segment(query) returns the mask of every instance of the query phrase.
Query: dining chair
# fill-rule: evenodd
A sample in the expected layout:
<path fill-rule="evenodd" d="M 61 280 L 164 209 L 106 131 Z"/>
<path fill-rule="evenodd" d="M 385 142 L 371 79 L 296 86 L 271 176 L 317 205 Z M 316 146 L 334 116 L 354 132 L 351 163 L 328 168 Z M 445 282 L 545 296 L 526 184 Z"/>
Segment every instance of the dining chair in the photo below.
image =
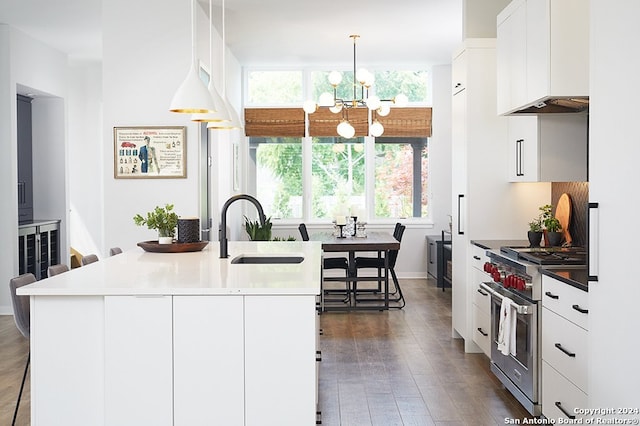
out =
<path fill-rule="evenodd" d="M 345 297 L 342 302 L 346 303 L 350 301 L 350 287 L 348 279 L 349 277 L 349 265 L 347 257 L 332 257 L 330 258 L 323 258 L 323 268 L 328 270 L 333 269 L 340 269 L 345 271 L 345 279 L 346 285 L 345 292 Z M 301 223 L 298 228 L 303 241 L 309 241 L 309 235 L 305 224 Z M 336 290 L 332 289 L 328 290 L 322 289 L 324 294 L 338 292 L 342 293 L 342 290 Z"/>
<path fill-rule="evenodd" d="M 29 296 L 17 296 L 16 289 L 26 285 L 37 282 L 35 275 L 31 273 L 27 273 L 10 279 L 10 290 L 15 322 L 18 329 L 23 336 L 28 339 L 30 338 L 30 300 Z M 29 351 L 17 400 L 12 422 L 13 426 L 15 423 L 24 387 L 30 362 L 30 351 Z"/>
<path fill-rule="evenodd" d="M 52 265 L 47 268 L 47 277 L 51 277 L 65 272 L 69 271 L 69 267 L 65 264 L 54 264 L 56 265 Z"/>
<path fill-rule="evenodd" d="M 94 254 L 87 254 L 89 255 L 84 255 L 81 260 L 82 267 L 83 266 L 99 261 L 98 260 L 100 259 Z"/>
<path fill-rule="evenodd" d="M 388 266 L 392 279 L 395 288 L 393 292 L 389 292 L 390 295 L 396 295 L 398 296 L 389 300 L 391 302 L 398 302 L 400 305 L 392 307 L 401 309 L 405 306 L 405 301 L 395 270 L 395 266 L 398 255 L 399 249 L 397 250 L 390 250 L 388 254 Z M 382 271 L 384 268 L 384 258 L 376 257 L 356 257 L 354 262 L 356 277 L 358 269 L 364 269 L 369 268 L 378 270 L 378 282 L 380 286 Z M 401 242 L 406 226 L 400 223 L 396 223 L 393 236 L 399 242 Z M 355 282 L 353 291 L 354 295 L 354 300 L 358 303 L 357 294 L 357 288 Z"/>
<path fill-rule="evenodd" d="M 114 256 L 115 255 L 123 253 L 120 247 L 113 247 L 111 248 L 110 249 L 110 256 Z"/>

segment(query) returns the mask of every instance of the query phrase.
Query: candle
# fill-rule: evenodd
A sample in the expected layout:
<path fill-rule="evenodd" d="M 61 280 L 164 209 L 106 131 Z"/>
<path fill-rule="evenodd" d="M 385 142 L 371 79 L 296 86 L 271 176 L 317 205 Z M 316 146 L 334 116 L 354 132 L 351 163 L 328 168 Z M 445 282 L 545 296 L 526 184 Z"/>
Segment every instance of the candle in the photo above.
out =
<path fill-rule="evenodd" d="M 336 216 L 336 225 L 346 225 L 346 216 L 340 215 L 338 216 Z"/>

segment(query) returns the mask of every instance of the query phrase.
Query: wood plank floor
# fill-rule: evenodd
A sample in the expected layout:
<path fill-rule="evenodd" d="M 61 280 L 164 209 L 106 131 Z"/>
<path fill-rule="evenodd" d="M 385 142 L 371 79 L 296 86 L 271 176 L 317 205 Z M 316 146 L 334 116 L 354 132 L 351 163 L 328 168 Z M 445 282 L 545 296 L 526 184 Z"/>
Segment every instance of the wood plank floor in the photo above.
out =
<path fill-rule="evenodd" d="M 320 319 L 322 328 L 319 399 L 323 425 L 338 426 L 381 425 L 502 425 L 508 419 L 530 418 L 528 414 L 502 386 L 489 370 L 487 358 L 481 354 L 465 354 L 461 340 L 451 338 L 451 292 L 436 289 L 432 280 L 400 280 L 408 303 L 404 309 L 385 312 L 325 312 Z M 17 330 L 11 316 L 0 316 L 0 425 L 10 425 L 28 350 L 28 343 Z M 28 380 L 16 425 L 30 425 L 29 385 Z"/>

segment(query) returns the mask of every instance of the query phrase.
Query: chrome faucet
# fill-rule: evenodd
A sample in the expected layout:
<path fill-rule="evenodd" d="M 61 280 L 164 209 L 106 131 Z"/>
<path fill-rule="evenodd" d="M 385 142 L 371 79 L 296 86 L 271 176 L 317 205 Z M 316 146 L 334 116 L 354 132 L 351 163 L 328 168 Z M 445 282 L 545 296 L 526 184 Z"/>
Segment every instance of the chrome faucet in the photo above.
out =
<path fill-rule="evenodd" d="M 228 242 L 226 232 L 226 219 L 228 207 L 237 200 L 247 200 L 254 204 L 258 212 L 258 218 L 261 224 L 264 225 L 266 221 L 262 206 L 257 199 L 252 196 L 245 194 L 238 194 L 228 199 L 223 205 L 221 213 L 221 222 L 219 231 L 220 251 L 220 258 L 228 258 Z"/>

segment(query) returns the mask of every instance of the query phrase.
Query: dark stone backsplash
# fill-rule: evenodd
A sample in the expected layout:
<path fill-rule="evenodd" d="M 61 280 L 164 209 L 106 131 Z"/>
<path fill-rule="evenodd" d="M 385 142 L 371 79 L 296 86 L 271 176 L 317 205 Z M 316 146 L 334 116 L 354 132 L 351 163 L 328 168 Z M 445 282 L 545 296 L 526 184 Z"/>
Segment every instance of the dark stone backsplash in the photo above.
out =
<path fill-rule="evenodd" d="M 553 182 L 551 186 L 552 188 L 551 204 L 553 205 L 555 215 L 555 208 L 561 195 L 566 192 L 570 196 L 572 207 L 572 215 L 569 227 L 569 232 L 573 240 L 573 246 L 586 246 L 587 232 L 587 214 L 589 198 L 589 191 L 588 182 Z"/>

